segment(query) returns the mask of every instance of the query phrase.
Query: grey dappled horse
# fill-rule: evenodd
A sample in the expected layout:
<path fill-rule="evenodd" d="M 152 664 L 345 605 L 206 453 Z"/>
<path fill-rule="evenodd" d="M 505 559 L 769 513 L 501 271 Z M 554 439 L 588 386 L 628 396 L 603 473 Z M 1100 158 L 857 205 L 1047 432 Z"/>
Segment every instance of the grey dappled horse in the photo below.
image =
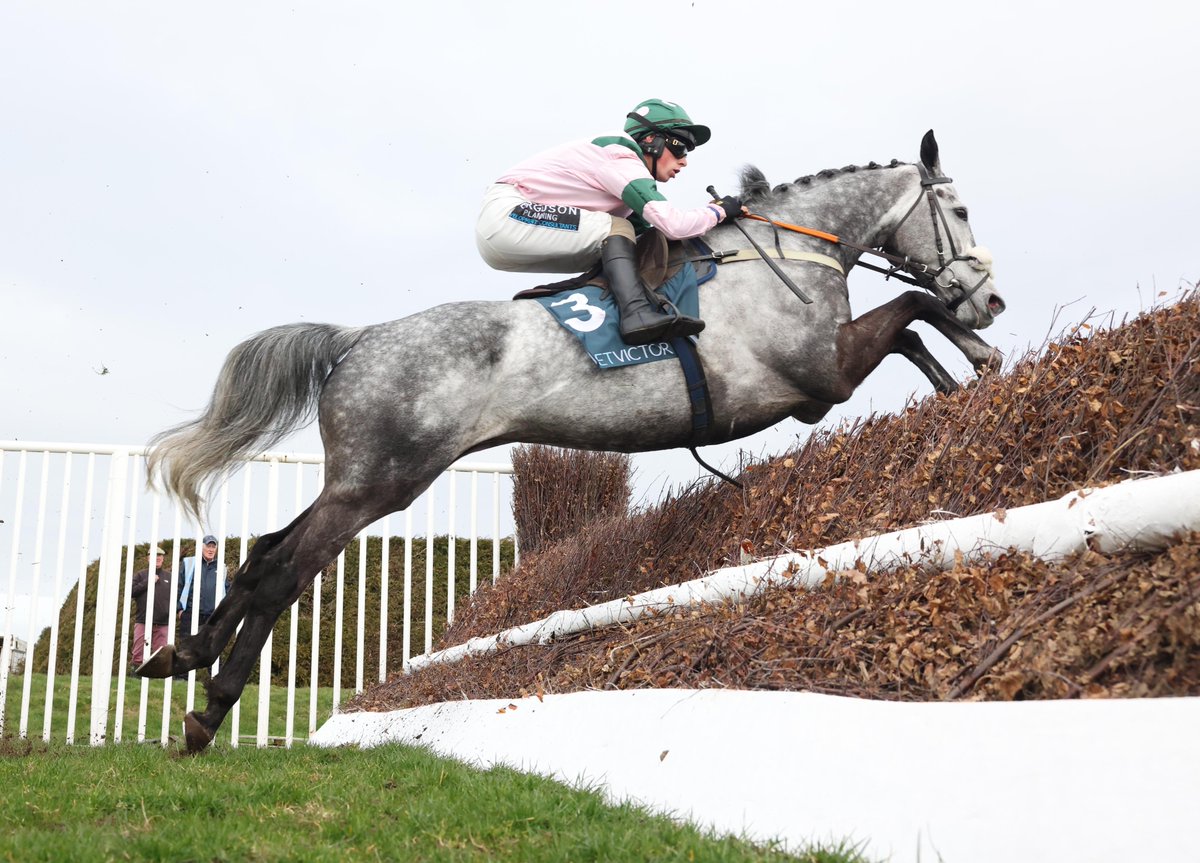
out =
<path fill-rule="evenodd" d="M 169 491 L 198 515 L 201 487 L 279 440 L 317 412 L 326 453 L 325 484 L 314 503 L 285 528 L 260 537 L 207 625 L 155 653 L 137 673 L 162 678 L 211 665 L 244 620 L 228 661 L 208 683 L 206 708 L 185 718 L 186 747 L 195 753 L 207 746 L 241 692 L 277 619 L 360 530 L 386 514 L 405 509 L 459 456 L 500 444 L 523 441 L 589 450 L 638 452 L 691 445 L 691 404 L 676 362 L 660 362 L 608 370 L 597 368 L 562 327 L 537 302 L 483 301 L 446 304 L 388 323 L 359 328 L 297 323 L 273 328 L 240 343 L 226 359 L 208 407 L 197 419 L 157 436 L 149 470 L 162 476 Z M 955 382 L 907 326 L 917 319 L 927 322 L 958 347 L 977 369 L 996 366 L 1001 356 L 972 331 L 988 326 L 1005 307 L 992 285 L 989 255 L 975 246 L 965 207 L 940 167 L 932 131 L 922 141 L 920 166 L 900 163 L 830 171 L 770 190 L 755 168 L 745 169 L 742 192 L 750 209 L 782 222 L 817 228 L 854 243 L 841 246 L 798 233 L 782 232 L 782 247 L 832 256 L 849 272 L 865 249 L 880 248 L 934 295 L 913 289 L 853 319 L 845 276 L 835 268 L 807 261 L 780 264 L 814 301 L 804 305 L 762 261 L 723 265 L 716 277 L 700 287 L 701 312 L 708 325 L 699 343 L 715 416 L 709 444 L 750 435 L 789 416 L 811 424 L 847 398 L 890 352 L 913 360 L 940 392 L 954 390 Z M 722 225 L 705 238 L 716 250 L 745 246 L 736 225 Z M 771 226 L 744 220 L 763 246 L 774 246 Z"/>

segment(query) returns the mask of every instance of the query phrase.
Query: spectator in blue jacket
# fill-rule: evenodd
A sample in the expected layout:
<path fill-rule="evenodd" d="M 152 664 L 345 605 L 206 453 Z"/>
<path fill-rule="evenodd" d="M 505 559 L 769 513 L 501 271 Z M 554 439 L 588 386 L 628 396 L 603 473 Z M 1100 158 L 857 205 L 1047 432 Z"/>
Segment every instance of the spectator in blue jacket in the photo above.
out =
<path fill-rule="evenodd" d="M 217 538 L 211 534 L 203 537 L 201 554 L 184 559 L 179 605 L 181 632 L 193 633 L 208 622 L 219 600 L 228 589 L 229 579 L 225 567 L 217 561 Z M 199 596 L 197 602 L 194 585 L 199 582 Z M 219 597 L 217 591 L 218 582 L 222 588 Z"/>

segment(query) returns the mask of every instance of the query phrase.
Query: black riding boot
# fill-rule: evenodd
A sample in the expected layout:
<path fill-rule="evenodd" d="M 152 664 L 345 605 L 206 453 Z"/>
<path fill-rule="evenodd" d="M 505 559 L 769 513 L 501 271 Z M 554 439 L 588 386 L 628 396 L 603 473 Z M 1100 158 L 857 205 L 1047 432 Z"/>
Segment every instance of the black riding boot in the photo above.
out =
<path fill-rule="evenodd" d="M 626 343 L 632 345 L 644 345 L 676 337 L 685 337 L 697 334 L 705 328 L 705 322 L 699 319 L 687 316 L 663 313 L 652 306 L 637 271 L 634 242 L 625 236 L 609 236 L 602 247 L 602 260 L 604 272 L 619 309 L 621 336 Z"/>

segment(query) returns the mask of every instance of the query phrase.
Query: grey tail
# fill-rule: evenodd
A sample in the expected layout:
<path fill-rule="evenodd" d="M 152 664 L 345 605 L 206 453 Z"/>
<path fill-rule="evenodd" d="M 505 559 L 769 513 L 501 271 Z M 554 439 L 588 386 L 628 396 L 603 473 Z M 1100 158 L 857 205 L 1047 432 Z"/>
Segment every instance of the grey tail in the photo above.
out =
<path fill-rule="evenodd" d="M 361 338 L 365 328 L 349 328 L 326 324 L 299 323 L 274 327 L 249 338 L 234 348 L 226 359 L 207 407 L 199 417 L 159 433 L 151 439 L 147 468 L 149 482 L 160 476 L 168 493 L 183 503 L 194 516 L 201 518 L 201 489 L 232 473 L 242 461 L 270 449 L 291 432 L 314 419 L 318 399 L 330 372 Z"/>

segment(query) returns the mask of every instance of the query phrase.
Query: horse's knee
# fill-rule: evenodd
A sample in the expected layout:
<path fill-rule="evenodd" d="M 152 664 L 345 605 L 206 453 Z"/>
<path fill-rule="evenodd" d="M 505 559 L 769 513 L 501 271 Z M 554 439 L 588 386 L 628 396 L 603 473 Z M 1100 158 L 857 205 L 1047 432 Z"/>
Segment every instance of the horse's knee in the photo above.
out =
<path fill-rule="evenodd" d="M 937 298 L 923 291 L 917 290 L 905 291 L 901 296 L 911 309 L 915 318 L 928 322 L 932 319 L 944 319 L 957 321 L 955 315 Z"/>

